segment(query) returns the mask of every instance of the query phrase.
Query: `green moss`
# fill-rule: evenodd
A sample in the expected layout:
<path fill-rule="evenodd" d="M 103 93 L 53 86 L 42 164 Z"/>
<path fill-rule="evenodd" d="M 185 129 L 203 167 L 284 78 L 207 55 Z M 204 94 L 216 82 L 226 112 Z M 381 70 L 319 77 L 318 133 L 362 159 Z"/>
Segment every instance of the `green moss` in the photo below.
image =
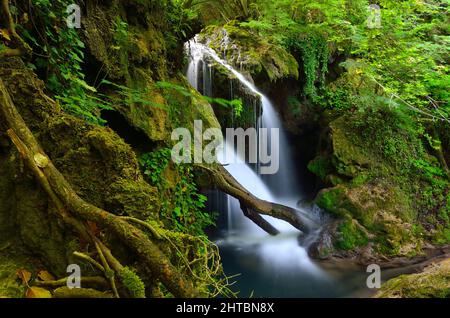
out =
<path fill-rule="evenodd" d="M 445 228 L 441 230 L 438 229 L 438 230 L 433 239 L 436 244 L 442 245 L 450 243 L 450 228 Z"/>
<path fill-rule="evenodd" d="M 355 187 L 360 186 L 370 181 L 371 177 L 369 173 L 361 173 L 351 180 L 350 184 Z"/>
<path fill-rule="evenodd" d="M 327 180 L 339 185 L 334 188 L 323 190 L 317 197 L 317 204 L 332 214 L 342 217 L 346 216 L 355 219 L 374 236 L 375 249 L 382 254 L 392 256 L 397 255 L 410 256 L 418 254 L 425 240 L 438 244 L 445 244 L 448 240 L 449 216 L 448 190 L 450 185 L 439 165 L 439 161 L 427 152 L 420 137 L 421 129 L 408 122 L 408 118 L 398 110 L 389 108 L 382 97 L 375 97 L 370 100 L 359 100 L 362 104 L 360 110 L 342 115 L 330 123 L 331 133 L 331 145 L 327 157 L 331 160 Z M 323 176 L 324 172 L 322 160 L 310 164 L 310 170 Z M 415 225 L 422 224 L 428 231 L 420 231 Z"/>
<path fill-rule="evenodd" d="M 376 297 L 381 298 L 391 297 L 394 298 L 450 298 L 450 260 L 448 259 L 429 266 L 421 273 L 408 275 L 402 275 L 390 280 L 383 285 Z"/>
<path fill-rule="evenodd" d="M 343 203 L 345 196 L 345 189 L 339 186 L 334 188 L 328 189 L 321 191 L 316 199 L 316 204 L 321 208 L 332 214 L 343 217 L 348 215 L 350 211 L 348 211 Z"/>
<path fill-rule="evenodd" d="M 122 283 L 128 290 L 131 294 L 133 298 L 145 298 L 145 286 L 144 284 L 137 274 L 133 270 L 128 267 L 124 267 L 118 274 L 120 279 Z"/>
<path fill-rule="evenodd" d="M 355 223 L 350 220 L 347 220 L 339 225 L 338 230 L 339 238 L 336 243 L 336 247 L 343 250 L 353 250 L 354 248 L 364 246 L 368 244 L 368 239 L 365 233 L 359 228 L 355 224 Z"/>
<path fill-rule="evenodd" d="M 343 116 L 332 122 L 330 125 L 332 132 L 332 138 L 333 154 L 332 161 L 335 168 L 338 173 L 344 176 L 355 178 L 362 172 L 373 166 L 373 159 L 368 152 L 366 147 L 362 147 L 354 132 L 349 125 L 348 121 L 353 120 L 344 116 Z"/>
<path fill-rule="evenodd" d="M 332 170 L 331 162 L 330 161 L 327 157 L 320 156 L 312 160 L 308 165 L 308 170 L 315 174 L 316 175 L 324 181 L 327 176 Z"/>

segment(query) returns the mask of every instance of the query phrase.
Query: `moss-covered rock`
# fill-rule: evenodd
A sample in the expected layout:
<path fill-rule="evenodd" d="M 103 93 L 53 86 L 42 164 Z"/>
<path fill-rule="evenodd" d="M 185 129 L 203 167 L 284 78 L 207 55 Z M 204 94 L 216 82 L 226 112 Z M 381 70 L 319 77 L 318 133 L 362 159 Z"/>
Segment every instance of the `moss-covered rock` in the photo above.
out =
<path fill-rule="evenodd" d="M 368 243 L 368 239 L 365 231 L 360 228 L 357 223 L 350 219 L 341 223 L 338 228 L 337 231 L 338 238 L 336 242 L 336 247 L 343 250 L 352 250 L 358 247 L 366 246 Z"/>
<path fill-rule="evenodd" d="M 363 244 L 354 244 L 372 242 L 376 253 L 390 256 L 402 255 L 411 256 L 419 255 L 426 241 L 434 243 L 439 236 L 441 244 L 446 242 L 445 235 L 448 222 L 446 218 L 446 199 L 441 194 L 449 186 L 444 174 L 433 176 L 422 167 L 434 165 L 433 157 L 425 151 L 417 131 L 408 125 L 396 111 L 385 108 L 370 107 L 366 110 L 333 117 L 325 137 L 329 142 L 324 143 L 327 147 L 322 149 L 319 156 L 309 164 L 309 169 L 332 187 L 321 190 L 316 199 L 316 203 L 322 208 L 342 220 L 334 236 L 336 247 L 346 250 Z M 359 229 L 368 239 L 359 239 Z M 358 227 L 353 226 L 357 221 Z"/>
<path fill-rule="evenodd" d="M 356 177 L 363 169 L 367 169 L 371 164 L 371 157 L 368 151 L 355 142 L 355 132 L 348 128 L 348 120 L 352 120 L 344 115 L 336 120 L 330 123 L 333 152 L 333 158 L 336 171 L 341 175 L 349 177 Z"/>
<path fill-rule="evenodd" d="M 271 81 L 291 77 L 298 78 L 299 74 L 298 70 L 299 66 L 295 58 L 288 52 L 279 46 L 270 43 L 266 40 L 253 32 L 240 26 L 234 22 L 230 22 L 223 26 L 209 26 L 203 30 L 200 36 L 200 40 L 206 43 L 217 52 L 224 55 L 226 59 L 229 63 L 251 75 L 258 76 L 263 74 Z"/>
<path fill-rule="evenodd" d="M 400 189 L 393 187 L 385 182 L 380 184 L 370 183 L 355 187 L 349 187 L 342 185 L 321 191 L 316 199 L 316 203 L 325 210 L 344 220 L 338 228 L 336 238 L 337 247 L 345 250 L 349 250 L 359 246 L 364 246 L 369 242 L 367 238 L 368 234 L 377 241 L 376 249 L 383 254 L 394 255 L 407 255 L 419 250 L 422 246 L 421 239 L 416 237 L 413 228 L 414 219 L 409 201 L 405 199 L 405 195 Z"/>
<path fill-rule="evenodd" d="M 450 298 L 450 259 L 446 259 L 446 260 L 435 263 L 428 266 L 420 273 L 400 276 L 392 279 L 383 284 L 380 291 L 376 295 L 375 297 L 382 298 Z"/>
<path fill-rule="evenodd" d="M 154 88 L 157 81 L 170 82 L 188 88 L 190 84 L 178 73 L 182 66 L 183 59 L 179 59 L 183 46 L 183 42 L 172 43 L 174 38 L 166 35 L 172 31 L 164 19 L 166 12 L 164 8 L 155 3 L 139 1 L 130 1 L 124 2 L 114 1 L 110 3 L 93 4 L 83 21 L 85 42 L 93 64 L 102 65 L 101 71 L 107 74 L 109 80 L 127 87 L 130 91 L 125 93 L 140 95 L 135 98 L 128 100 L 121 95 L 119 99 L 114 95 L 114 108 L 124 116 L 130 125 L 146 134 L 150 140 L 163 143 L 170 139 L 171 131 L 178 126 L 174 119 L 192 119 L 191 127 L 194 119 L 202 119 L 206 128 L 218 126 L 211 106 L 203 100 L 195 96 L 178 100 L 173 91 Z M 170 57 L 175 53 L 179 56 L 175 61 Z"/>

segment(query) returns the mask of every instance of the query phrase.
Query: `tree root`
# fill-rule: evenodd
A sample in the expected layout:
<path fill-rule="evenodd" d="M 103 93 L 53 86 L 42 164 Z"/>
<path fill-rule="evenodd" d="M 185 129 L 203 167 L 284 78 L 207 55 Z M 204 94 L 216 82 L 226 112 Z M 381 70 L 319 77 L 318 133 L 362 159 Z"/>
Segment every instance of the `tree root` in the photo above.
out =
<path fill-rule="evenodd" d="M 258 214 L 266 215 L 283 220 L 287 222 L 304 233 L 309 233 L 316 225 L 314 221 L 310 219 L 304 214 L 297 210 L 286 206 L 259 199 L 247 190 L 223 167 L 219 165 L 211 165 L 197 164 L 196 166 L 202 170 L 207 172 L 214 184 L 222 191 L 234 197 L 239 200 L 242 209 L 245 215 L 269 234 L 275 235 L 279 232 Z"/>
<path fill-rule="evenodd" d="M 105 272 L 105 268 L 99 263 L 95 260 L 89 256 L 83 253 L 79 252 L 75 252 L 72 254 L 80 259 L 85 261 L 92 265 L 97 269 L 103 273 Z"/>
<path fill-rule="evenodd" d="M 96 289 L 106 290 L 110 287 L 109 283 L 105 278 L 98 276 L 92 277 L 81 277 L 81 287 L 88 287 Z M 61 287 L 67 286 L 68 278 L 58 279 L 60 280 L 50 281 L 41 281 L 37 280 L 33 282 L 33 286 L 55 289 Z"/>
<path fill-rule="evenodd" d="M 2 80 L 0 78 L 0 105 L 6 122 L 9 127 L 8 134 L 26 163 L 57 208 L 60 217 L 68 224 L 72 225 L 77 232 L 85 238 L 92 240 L 92 236 L 80 220 L 93 222 L 111 231 L 138 255 L 153 273 L 175 297 L 193 297 L 200 296 L 198 290 L 194 288 L 193 283 L 180 274 L 160 249 L 154 243 L 150 241 L 147 235 L 118 216 L 90 204 L 80 198 L 44 152 L 15 107 L 7 90 Z M 101 242 L 94 240 L 114 270 L 123 268 L 120 264 L 112 255 L 111 251 Z"/>
<path fill-rule="evenodd" d="M 18 48 L 8 48 L 4 50 L 0 51 L 0 58 L 5 57 L 18 56 L 27 55 L 31 55 L 32 51 L 31 47 L 20 37 L 16 31 L 15 24 L 10 11 L 9 4 L 9 0 L 1 0 L 1 6 L 3 14 L 3 18 L 5 21 L 6 26 L 11 38 L 15 43 L 14 43 Z"/>

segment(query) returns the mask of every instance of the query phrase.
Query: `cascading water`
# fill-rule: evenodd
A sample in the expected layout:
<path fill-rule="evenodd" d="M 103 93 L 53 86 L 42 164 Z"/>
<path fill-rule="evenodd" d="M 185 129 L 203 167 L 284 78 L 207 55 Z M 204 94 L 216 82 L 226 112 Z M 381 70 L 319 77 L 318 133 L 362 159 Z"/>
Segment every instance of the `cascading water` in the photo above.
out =
<path fill-rule="evenodd" d="M 282 233 L 274 237 L 269 235 L 242 214 L 238 200 L 226 194 L 215 192 L 213 196 L 216 204 L 214 208 L 227 215 L 226 230 L 216 241 L 220 249 L 225 270 L 229 275 L 243 273 L 237 284 L 242 296 L 249 296 L 251 292 L 256 296 L 291 297 L 330 296 L 339 296 L 340 293 L 326 273 L 309 258 L 305 248 L 299 245 L 299 231 L 286 222 L 266 216 L 262 216 Z M 216 54 L 211 48 L 197 42 L 195 38 L 185 45 L 189 58 L 187 77 L 192 86 L 201 93 L 211 97 L 213 78 L 210 62 L 218 63 L 236 77 L 237 83 L 261 99 L 262 115 L 257 117 L 255 108 L 255 128 L 279 128 L 280 170 L 275 174 L 262 178 L 258 173 L 258 169 L 253 169 L 238 158 L 234 149 L 226 142 L 223 150 L 226 155 L 219 154 L 218 158 L 231 175 L 250 192 L 261 199 L 282 204 L 296 208 L 300 192 L 300 187 L 296 178 L 287 140 L 281 121 L 271 102 L 243 75 Z"/>

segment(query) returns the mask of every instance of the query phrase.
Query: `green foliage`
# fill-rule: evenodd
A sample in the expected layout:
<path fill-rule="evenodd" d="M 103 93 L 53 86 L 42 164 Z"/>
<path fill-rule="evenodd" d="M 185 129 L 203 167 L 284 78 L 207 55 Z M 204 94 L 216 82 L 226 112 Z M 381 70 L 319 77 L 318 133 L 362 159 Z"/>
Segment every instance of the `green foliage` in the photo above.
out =
<path fill-rule="evenodd" d="M 294 35 L 286 39 L 284 45 L 290 49 L 299 52 L 303 63 L 304 76 L 305 80 L 304 92 L 306 96 L 312 97 L 316 97 L 316 85 L 317 79 L 322 86 L 324 84 L 325 76 L 328 70 L 328 65 L 329 53 L 327 41 L 323 36 L 319 35 L 309 34 L 309 36 L 303 39 L 298 37 L 298 35 Z"/>
<path fill-rule="evenodd" d="M 434 242 L 437 244 L 442 245 L 450 243 L 450 228 L 446 228 L 439 232 L 438 235 L 435 237 Z"/>
<path fill-rule="evenodd" d="M 330 53 L 352 55 L 360 61 L 363 66 L 360 71 L 375 81 L 384 95 L 396 100 L 399 106 L 414 112 L 414 116 L 450 121 L 449 90 L 450 77 L 448 70 L 449 39 L 448 34 L 448 6 L 440 0 L 420 1 L 403 1 L 385 0 L 377 2 L 381 8 L 381 24 L 379 28 L 368 28 L 369 0 L 335 0 L 319 1 L 297 0 L 257 0 L 253 1 L 231 1 L 228 7 L 221 1 L 209 1 L 218 4 L 216 10 L 228 11 L 223 15 L 225 21 L 236 19 L 240 21 L 241 27 L 252 30 L 272 43 L 282 45 L 298 53 L 298 59 L 302 61 L 305 81 L 304 91 L 307 96 L 316 97 L 316 83 L 322 83 L 326 72 Z M 336 106 L 325 103 L 328 108 Z"/>
<path fill-rule="evenodd" d="M 172 105 L 178 105 L 178 99 L 175 95 L 180 95 L 186 97 L 198 97 L 198 95 L 194 96 L 193 92 L 184 86 L 183 86 L 168 82 L 160 81 L 155 84 L 155 87 L 161 89 L 164 93 L 168 100 L 168 103 Z M 234 112 L 237 118 L 242 114 L 243 108 L 243 103 L 241 99 L 237 99 L 229 100 L 221 98 L 214 98 L 206 96 L 202 96 L 198 98 L 202 98 L 211 104 L 215 104 L 224 107 L 233 109 Z M 182 106 L 181 104 L 177 106 Z"/>
<path fill-rule="evenodd" d="M 128 290 L 132 295 L 130 295 L 134 298 L 145 298 L 145 285 L 143 282 L 134 270 L 128 267 L 123 267 L 121 271 L 118 274 L 120 279 L 122 283 Z"/>
<path fill-rule="evenodd" d="M 103 79 L 100 84 L 109 86 L 115 89 L 115 92 L 119 95 L 117 96 L 108 97 L 111 99 L 110 103 L 123 103 L 129 106 L 134 105 L 145 105 L 153 107 L 167 110 L 167 105 L 154 102 L 150 97 L 153 93 L 152 89 L 157 89 L 157 83 L 153 87 L 149 87 L 137 89 L 131 88 L 123 85 L 117 84 L 105 79 Z"/>
<path fill-rule="evenodd" d="M 439 1 L 415 2 L 408 1 L 400 2 L 389 0 L 379 2 L 382 8 L 382 21 L 381 28 L 375 29 L 369 29 L 363 24 L 355 27 L 353 36 L 352 53 L 358 55 L 365 62 L 364 73 L 371 76 L 380 86 L 386 96 L 392 96 L 401 102 L 400 107 L 406 107 L 415 112 L 415 116 L 419 117 L 441 119 L 450 117 L 448 98 L 448 85 L 449 81 L 448 68 L 445 56 L 448 56 L 448 30 L 445 25 L 448 8 Z"/>
<path fill-rule="evenodd" d="M 188 39 L 193 29 L 192 26 L 197 23 L 198 15 L 196 11 L 186 3 L 189 1 L 181 0 L 173 0 L 170 8 L 166 10 L 166 18 L 172 27 L 173 37 L 170 41 L 176 41 L 176 39 Z"/>
<path fill-rule="evenodd" d="M 65 110 L 94 123 L 103 123 L 98 114 L 100 109 L 110 109 L 109 105 L 96 95 L 96 89 L 88 84 L 85 80 L 85 75 L 82 69 L 84 58 L 84 45 L 76 29 L 67 27 L 66 20 L 67 15 L 66 10 L 71 1 L 65 0 L 50 1 L 46 0 L 33 1 L 34 16 L 34 29 L 26 29 L 18 24 L 19 31 L 33 49 L 35 58 L 29 66 L 36 70 L 38 74 L 42 74 L 47 88 L 61 104 Z"/>
<path fill-rule="evenodd" d="M 183 2 L 192 8 L 204 7 L 208 10 L 217 11 L 223 20 L 228 21 L 236 19 L 245 20 L 257 14 L 257 7 L 256 5 L 258 1 L 254 0 L 188 0 Z"/>
<path fill-rule="evenodd" d="M 326 86 L 321 88 L 316 96 L 315 95 L 314 102 L 317 104 L 323 109 L 329 109 L 343 111 L 348 110 L 354 106 L 354 102 L 350 90 L 346 87 L 341 86 L 332 88 L 330 86 Z"/>
<path fill-rule="evenodd" d="M 158 188 L 163 197 L 163 206 L 160 213 L 167 220 L 172 224 L 173 228 L 184 233 L 196 235 L 204 235 L 203 228 L 214 224 L 214 216 L 204 212 L 205 203 L 207 199 L 204 195 L 200 194 L 194 181 L 194 177 L 191 166 L 187 164 L 175 164 L 171 162 L 171 149 L 164 148 L 154 152 L 142 155 L 139 161 L 150 183 Z M 167 174 L 170 173 L 171 168 L 175 169 L 175 175 L 171 177 L 174 179 L 168 182 Z"/>
<path fill-rule="evenodd" d="M 139 161 L 141 165 L 144 169 L 144 173 L 150 180 L 152 184 L 157 186 L 159 190 L 163 190 L 167 186 L 166 181 L 163 176 L 164 171 L 166 170 L 170 162 L 171 154 L 171 150 L 167 148 L 160 149 L 162 150 L 144 154 L 140 157 Z"/>
<path fill-rule="evenodd" d="M 434 181 L 436 176 L 441 177 L 446 177 L 446 174 L 441 168 L 431 164 L 430 162 L 422 159 L 417 159 L 419 160 L 413 160 L 412 162 L 414 167 L 418 169 L 418 171 L 422 173 L 426 179 L 431 180 L 432 182 Z"/>
<path fill-rule="evenodd" d="M 355 132 L 367 143 L 366 148 L 371 149 L 402 173 L 408 173 L 412 166 L 412 160 L 424 157 L 424 149 L 421 141 L 418 135 L 420 128 L 417 124 L 411 121 L 409 116 L 404 113 L 401 109 L 388 105 L 391 101 L 380 96 L 373 95 L 366 101 L 359 98 L 360 107 L 358 110 L 359 114 L 351 124 L 355 128 Z"/>

